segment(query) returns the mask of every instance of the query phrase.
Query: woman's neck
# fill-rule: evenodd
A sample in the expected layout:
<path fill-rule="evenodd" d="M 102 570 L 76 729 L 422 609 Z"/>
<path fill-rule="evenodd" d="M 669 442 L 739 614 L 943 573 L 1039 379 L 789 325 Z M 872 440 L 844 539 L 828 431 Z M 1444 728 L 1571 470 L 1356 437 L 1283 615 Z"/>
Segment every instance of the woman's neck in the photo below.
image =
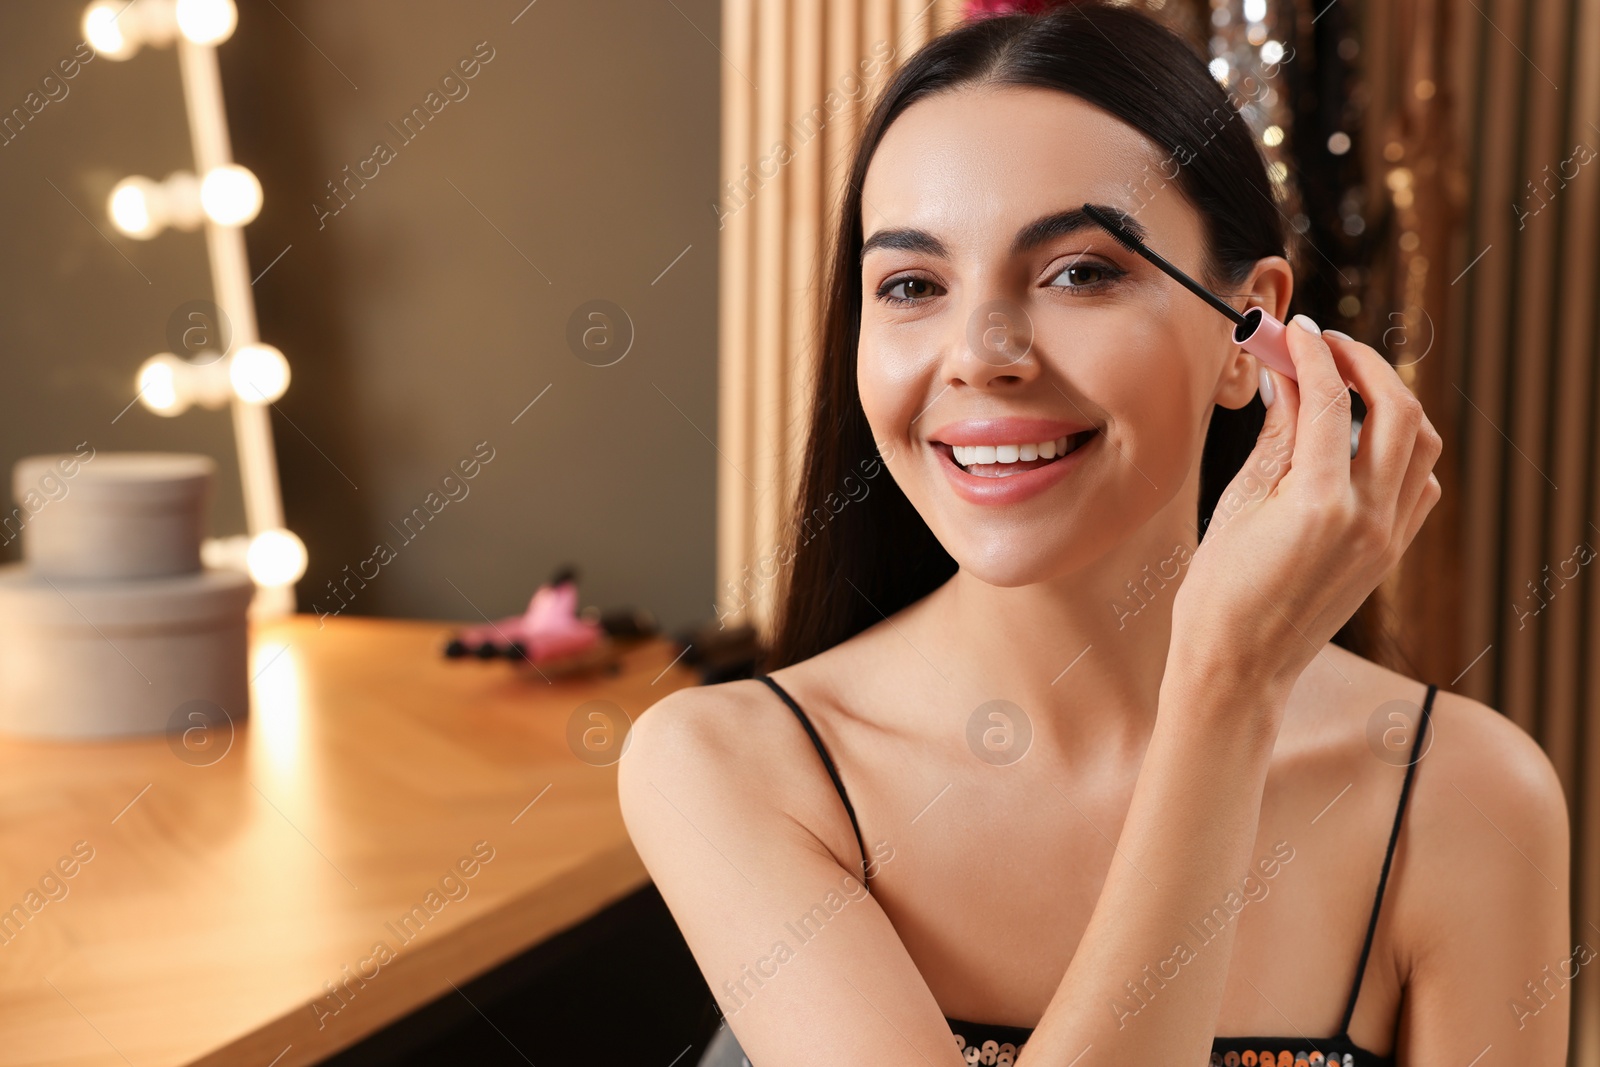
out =
<path fill-rule="evenodd" d="M 1067 756 L 1088 751 L 1142 751 L 1151 733 L 1171 636 L 1173 602 L 1195 551 L 1193 532 L 1176 533 L 1154 522 L 1107 554 L 1069 574 L 1012 589 L 992 586 L 961 570 L 920 604 L 911 627 L 922 636 L 937 668 L 973 706 L 997 698 L 1013 701 L 1028 714 L 1035 744 L 1047 745 Z"/>

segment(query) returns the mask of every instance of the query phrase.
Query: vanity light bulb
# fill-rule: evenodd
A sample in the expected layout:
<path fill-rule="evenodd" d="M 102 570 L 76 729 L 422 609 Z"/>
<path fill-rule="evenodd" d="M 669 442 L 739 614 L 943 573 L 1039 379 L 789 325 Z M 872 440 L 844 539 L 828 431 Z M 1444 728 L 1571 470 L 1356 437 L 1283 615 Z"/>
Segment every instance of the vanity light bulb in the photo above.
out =
<path fill-rule="evenodd" d="M 237 10 L 233 0 L 177 0 L 175 11 L 177 27 L 186 39 L 198 45 L 216 45 L 228 39 L 232 34 L 237 24 Z"/>
<path fill-rule="evenodd" d="M 187 399 L 180 391 L 181 370 L 176 357 L 169 353 L 164 353 L 148 359 L 139 371 L 137 383 L 139 400 L 149 410 L 162 416 L 176 416 L 188 406 Z"/>
<path fill-rule="evenodd" d="M 115 227 L 126 235 L 143 240 L 151 238 L 163 228 L 165 221 L 164 193 L 157 183 L 147 178 L 135 176 L 124 179 L 114 187 L 108 201 L 108 213 Z"/>
<path fill-rule="evenodd" d="M 282 352 L 274 346 L 258 343 L 240 348 L 231 359 L 229 370 L 229 377 L 235 394 L 244 401 L 254 403 L 270 403 L 280 398 L 286 390 L 290 376 L 289 364 Z"/>
<path fill-rule="evenodd" d="M 200 188 L 200 198 L 205 214 L 218 224 L 232 226 L 244 225 L 254 219 L 261 208 L 263 196 L 261 185 L 253 173 L 243 166 L 229 164 L 214 168 L 205 175 Z"/>
<path fill-rule="evenodd" d="M 97 54 L 115 60 L 123 60 L 133 55 L 138 45 L 124 29 L 119 16 L 128 5 L 107 0 L 100 0 L 89 6 L 84 15 L 81 26 L 85 37 Z"/>
<path fill-rule="evenodd" d="M 251 539 L 246 556 L 246 566 L 251 577 L 258 585 L 271 587 L 288 585 L 298 580 L 306 571 L 307 555 L 304 543 L 288 529 L 264 530 Z"/>

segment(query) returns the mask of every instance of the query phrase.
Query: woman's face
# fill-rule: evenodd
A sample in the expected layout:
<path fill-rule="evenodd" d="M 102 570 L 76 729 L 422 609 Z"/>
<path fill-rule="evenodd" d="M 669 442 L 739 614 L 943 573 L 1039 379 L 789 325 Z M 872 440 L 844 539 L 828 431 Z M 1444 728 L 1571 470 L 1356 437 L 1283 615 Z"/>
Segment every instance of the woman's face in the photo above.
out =
<path fill-rule="evenodd" d="M 1241 408 L 1256 392 L 1256 362 L 1232 343 L 1230 322 L 1091 222 L 1032 225 L 1091 203 L 1126 211 L 1145 231 L 1150 246 L 1195 278 L 1202 277 L 1203 221 L 1173 183 L 1160 186 L 1176 165 L 1145 136 L 1078 97 L 1039 88 L 988 88 L 947 91 L 912 104 L 888 129 L 867 171 L 862 193 L 864 251 L 858 383 L 865 414 L 894 479 L 962 569 L 1000 587 L 1027 584 L 1080 570 L 1148 526 L 1170 551 L 1176 537 L 1194 544 L 1200 454 L 1212 404 Z M 1070 452 L 1046 459 L 1065 435 Z M 1288 281 L 1269 270 L 1268 288 Z"/>

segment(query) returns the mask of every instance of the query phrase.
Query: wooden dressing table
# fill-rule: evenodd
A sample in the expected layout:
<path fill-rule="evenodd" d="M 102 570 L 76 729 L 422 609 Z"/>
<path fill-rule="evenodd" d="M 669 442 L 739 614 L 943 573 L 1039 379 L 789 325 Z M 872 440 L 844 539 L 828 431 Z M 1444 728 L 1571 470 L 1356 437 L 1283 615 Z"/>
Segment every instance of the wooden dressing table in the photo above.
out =
<path fill-rule="evenodd" d="M 450 623 L 298 616 L 252 629 L 253 713 L 215 734 L 67 744 L 0 738 L 0 905 L 11 917 L 0 925 L 0 1064 L 57 1067 L 254 1064 L 287 1067 L 315 1063 L 649 884 L 626 834 L 615 795 L 616 767 L 590 752 L 582 759 L 568 736 L 598 723 L 579 707 L 609 700 L 634 719 L 668 692 L 698 681 L 665 639 L 646 640 L 625 651 L 620 674 L 545 681 L 526 667 L 441 657 Z"/>

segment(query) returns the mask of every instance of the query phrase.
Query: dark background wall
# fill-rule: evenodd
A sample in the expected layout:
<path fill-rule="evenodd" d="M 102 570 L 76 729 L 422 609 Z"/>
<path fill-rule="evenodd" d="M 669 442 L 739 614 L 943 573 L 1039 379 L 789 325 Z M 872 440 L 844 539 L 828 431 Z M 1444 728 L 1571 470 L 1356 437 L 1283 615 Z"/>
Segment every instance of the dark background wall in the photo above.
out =
<path fill-rule="evenodd" d="M 288 523 L 307 543 L 311 562 L 298 590 L 301 610 L 464 619 L 515 612 L 556 565 L 577 564 L 584 604 L 645 606 L 671 627 L 712 614 L 716 433 L 716 199 L 720 65 L 716 0 L 650 4 L 617 0 L 454 0 L 241 1 L 239 27 L 220 52 L 235 158 L 262 179 L 266 206 L 246 231 L 262 338 L 287 353 L 294 381 L 272 415 Z M 97 448 L 182 448 L 216 455 L 225 474 L 213 515 L 215 533 L 243 530 L 230 428 L 225 414 L 193 411 L 167 421 L 136 405 L 113 426 L 108 422 L 132 397 L 138 363 L 160 349 L 171 310 L 210 289 L 202 239 L 172 232 L 145 243 L 117 236 L 104 219 L 105 192 L 127 172 L 160 176 L 191 163 L 174 52 L 148 49 L 123 64 L 96 58 L 0 157 L 0 235 L 8 239 L 0 333 L 9 384 L 0 399 L 0 464 L 92 437 Z M 81 3 L 0 5 L 0 92 L 18 99 L 79 41 Z M 620 362 L 569 344 L 569 322 L 593 300 L 607 300 L 618 346 L 632 323 L 632 344 Z M 342 605 L 327 588 L 370 557 L 381 542 L 393 557 Z M 442 487 L 444 477 L 473 456 L 493 455 L 473 479 Z M 106 236 L 102 237 L 42 179 L 48 175 Z M 463 78 L 457 62 L 478 58 L 477 75 Z"/>

